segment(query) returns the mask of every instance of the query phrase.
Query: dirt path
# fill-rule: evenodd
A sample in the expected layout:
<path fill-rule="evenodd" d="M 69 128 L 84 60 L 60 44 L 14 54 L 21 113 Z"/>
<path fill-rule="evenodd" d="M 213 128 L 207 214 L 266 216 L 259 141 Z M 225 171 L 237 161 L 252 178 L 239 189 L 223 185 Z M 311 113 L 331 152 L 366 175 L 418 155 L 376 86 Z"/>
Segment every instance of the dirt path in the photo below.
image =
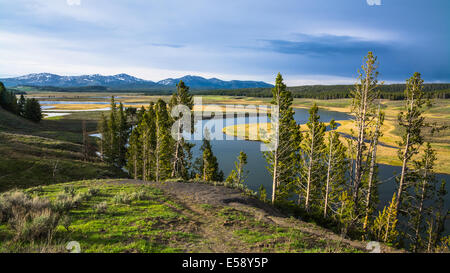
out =
<path fill-rule="evenodd" d="M 243 246 L 238 241 L 233 239 L 233 234 L 231 230 L 223 227 L 224 223 L 217 220 L 216 216 L 207 214 L 200 206 L 205 204 L 213 206 L 228 207 L 245 213 L 251 215 L 257 220 L 285 228 L 292 228 L 300 231 L 319 239 L 323 239 L 337 242 L 366 252 L 367 242 L 349 240 L 341 236 L 319 226 L 296 219 L 287 217 L 276 209 L 269 205 L 256 199 L 243 195 L 240 190 L 200 183 L 166 182 L 162 183 L 148 182 L 128 179 L 112 181 L 112 183 L 127 184 L 150 185 L 160 189 L 173 198 L 184 207 L 184 213 L 188 215 L 194 222 L 199 234 L 203 234 L 205 238 L 210 239 L 200 245 L 191 245 L 189 251 L 196 252 L 242 252 L 251 251 L 251 249 L 243 249 Z M 397 252 L 395 250 L 382 245 L 382 252 Z"/>

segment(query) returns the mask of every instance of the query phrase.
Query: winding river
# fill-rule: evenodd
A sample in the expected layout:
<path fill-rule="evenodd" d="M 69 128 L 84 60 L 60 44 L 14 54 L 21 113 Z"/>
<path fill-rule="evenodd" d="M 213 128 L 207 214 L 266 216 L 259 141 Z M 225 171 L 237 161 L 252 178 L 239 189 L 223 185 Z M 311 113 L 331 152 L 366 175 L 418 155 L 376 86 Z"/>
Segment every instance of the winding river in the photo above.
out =
<path fill-rule="evenodd" d="M 257 141 L 250 141 L 234 137 L 234 140 L 225 140 L 226 136 L 222 132 L 222 128 L 234 123 L 237 124 L 254 123 L 255 121 L 250 118 L 236 117 L 231 120 L 226 119 L 215 120 L 213 127 L 210 120 L 206 120 L 198 121 L 195 126 L 197 130 L 201 130 L 202 127 L 214 132 L 216 137 L 223 140 L 211 140 L 213 151 L 218 159 L 219 165 L 226 177 L 235 168 L 234 163 L 240 151 L 244 151 L 247 155 L 248 163 L 245 167 L 248 172 L 246 183 L 249 188 L 257 191 L 261 184 L 266 188 L 268 196 L 271 196 L 272 186 L 272 179 L 269 172 L 266 168 L 267 164 L 260 149 L 261 143 Z M 378 189 L 380 198 L 379 209 L 385 206 L 392 198 L 393 193 L 396 189 L 395 177 L 401 172 L 401 167 L 395 166 L 380 164 L 378 177 L 381 182 Z M 333 119 L 338 120 L 347 120 L 351 117 L 344 113 L 331 111 L 319 110 L 320 120 L 325 123 L 329 122 Z M 295 109 L 295 113 L 294 117 L 298 124 L 305 124 L 308 120 L 309 114 L 307 109 Z M 449 193 L 447 196 L 446 208 L 450 209 L 450 175 L 446 174 L 437 174 L 438 183 L 443 179 L 447 181 L 447 189 Z M 200 156 L 200 148 L 202 141 L 196 140 L 190 141 L 195 144 L 193 151 L 194 158 Z M 447 221 L 446 228 L 446 234 L 450 234 L 450 221 Z"/>

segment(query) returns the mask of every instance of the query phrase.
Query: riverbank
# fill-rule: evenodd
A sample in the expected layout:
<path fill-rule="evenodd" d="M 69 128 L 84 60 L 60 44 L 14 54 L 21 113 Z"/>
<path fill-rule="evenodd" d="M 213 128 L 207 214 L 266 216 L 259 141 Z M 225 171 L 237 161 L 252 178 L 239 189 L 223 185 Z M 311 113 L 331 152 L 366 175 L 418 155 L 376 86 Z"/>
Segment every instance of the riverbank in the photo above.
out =
<path fill-rule="evenodd" d="M 386 114 L 385 121 L 381 129 L 383 134 L 380 139 L 381 144 L 378 149 L 377 154 L 377 163 L 395 166 L 401 166 L 401 161 L 397 155 L 399 148 L 398 143 L 401 139 L 402 130 L 398 125 L 397 117 L 402 109 L 402 102 L 382 100 L 382 107 Z M 425 141 L 430 141 L 432 146 L 436 151 L 437 158 L 435 169 L 436 173 L 450 174 L 450 131 L 448 128 L 432 135 L 430 131 L 424 128 Z M 257 124 L 252 123 L 234 125 L 223 128 L 223 132 L 228 135 L 238 137 L 246 140 L 257 141 L 265 141 L 265 135 L 271 135 L 270 124 L 263 123 Z M 323 110 L 351 114 L 350 106 L 351 100 L 346 99 L 327 101 L 320 101 L 308 99 L 297 100 L 293 103 L 294 108 L 303 109 L 307 109 L 315 103 Z M 425 109 L 424 115 L 428 123 L 440 126 L 450 126 L 450 100 L 438 100 L 432 108 Z M 340 126 L 335 130 L 340 133 L 345 144 L 344 136 L 348 136 L 352 135 L 353 122 L 349 120 L 335 120 Z M 303 124 L 301 131 L 306 130 Z"/>

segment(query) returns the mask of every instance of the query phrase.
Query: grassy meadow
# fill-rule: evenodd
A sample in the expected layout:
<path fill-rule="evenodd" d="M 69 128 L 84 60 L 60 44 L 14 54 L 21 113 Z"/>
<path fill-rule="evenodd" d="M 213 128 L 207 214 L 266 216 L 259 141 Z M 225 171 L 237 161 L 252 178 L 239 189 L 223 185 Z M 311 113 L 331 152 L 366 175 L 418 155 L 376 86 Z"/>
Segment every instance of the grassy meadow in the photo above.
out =
<path fill-rule="evenodd" d="M 0 196 L 1 201 L 15 200 L 15 205 L 30 202 L 37 207 L 48 207 L 59 220 L 43 230 L 35 228 L 33 223 L 23 227 L 19 221 L 16 225 L 8 225 L 0 222 L 0 252 L 67 252 L 65 246 L 69 241 L 79 242 L 82 252 L 124 253 L 225 252 L 301 252 L 305 253 L 344 252 L 364 252 L 364 244 L 351 243 L 312 225 L 293 219 L 279 219 L 275 222 L 251 208 L 223 206 L 209 203 L 193 203 L 186 200 L 181 201 L 160 188 L 155 184 L 139 185 L 124 183 L 117 180 L 90 180 L 53 185 L 33 187 L 21 192 L 7 192 Z M 48 234 L 52 238 L 50 243 L 47 238 Z M 35 209 L 32 204 L 31 212 Z"/>

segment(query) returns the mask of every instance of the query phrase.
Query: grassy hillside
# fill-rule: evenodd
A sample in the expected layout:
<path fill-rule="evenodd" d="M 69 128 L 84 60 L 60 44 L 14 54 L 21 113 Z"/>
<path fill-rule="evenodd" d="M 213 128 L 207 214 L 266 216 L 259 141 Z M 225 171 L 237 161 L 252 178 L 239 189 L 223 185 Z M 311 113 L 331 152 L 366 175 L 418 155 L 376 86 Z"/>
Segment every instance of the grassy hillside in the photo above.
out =
<path fill-rule="evenodd" d="M 21 193 L 7 193 L 0 197 L 0 206 L 5 216 L 12 205 L 30 204 L 28 211 L 34 211 L 27 225 L 15 220 L 0 222 L 0 252 L 33 252 L 37 251 L 58 252 L 66 252 L 65 245 L 72 240 L 80 243 L 82 252 L 268 252 L 364 252 L 366 244 L 362 242 L 350 241 L 317 226 L 284 216 L 268 205 L 250 197 L 245 197 L 239 190 L 198 183 L 167 182 L 160 184 L 129 180 L 92 180 L 38 187 L 25 190 L 25 195 Z M 42 216 L 39 212 L 47 209 L 53 211 Z M 21 219 L 20 213 L 14 218 L 10 215 L 10 219 Z"/>
<path fill-rule="evenodd" d="M 83 162 L 81 151 L 82 136 L 80 119 L 62 120 L 43 120 L 39 125 L 14 115 L 0 108 L 0 192 L 13 188 L 24 188 L 39 185 L 85 179 L 117 177 L 125 177 L 121 171 L 109 167 L 94 157 L 91 162 Z M 96 121 L 87 121 L 88 132 L 96 129 Z M 95 139 L 91 138 L 91 143 L 95 145 Z"/>

